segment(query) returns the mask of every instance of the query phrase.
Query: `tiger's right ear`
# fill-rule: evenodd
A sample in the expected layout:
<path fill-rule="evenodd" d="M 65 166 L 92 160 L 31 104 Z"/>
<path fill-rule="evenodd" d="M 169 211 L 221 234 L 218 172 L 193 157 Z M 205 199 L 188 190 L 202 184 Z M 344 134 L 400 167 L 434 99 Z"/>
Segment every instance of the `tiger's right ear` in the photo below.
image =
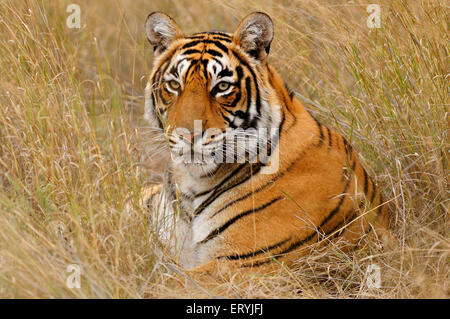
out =
<path fill-rule="evenodd" d="M 270 47 L 274 34 L 274 28 L 272 20 L 267 14 L 260 12 L 254 12 L 245 17 L 240 24 L 234 34 L 233 40 L 248 54 L 259 61 L 263 61 L 269 53 Z"/>
<path fill-rule="evenodd" d="M 184 37 L 183 33 L 179 27 L 173 19 L 167 15 L 161 12 L 152 12 L 147 18 L 145 25 L 145 30 L 147 38 L 153 47 L 155 54 L 160 54 L 166 50 L 174 40 Z"/>

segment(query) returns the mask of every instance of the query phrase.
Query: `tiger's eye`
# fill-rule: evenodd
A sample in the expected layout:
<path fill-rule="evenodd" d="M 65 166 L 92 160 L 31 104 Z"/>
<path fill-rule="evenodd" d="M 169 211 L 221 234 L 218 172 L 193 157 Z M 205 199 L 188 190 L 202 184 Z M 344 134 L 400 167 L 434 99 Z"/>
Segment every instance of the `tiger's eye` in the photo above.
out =
<path fill-rule="evenodd" d="M 228 89 L 230 86 L 230 84 L 226 82 L 222 82 L 218 84 L 217 87 L 220 91 L 224 91 Z"/>
<path fill-rule="evenodd" d="M 170 87 L 171 88 L 174 90 L 176 90 L 180 88 L 180 84 L 176 81 L 174 80 L 172 80 L 168 82 L 168 84 Z"/>

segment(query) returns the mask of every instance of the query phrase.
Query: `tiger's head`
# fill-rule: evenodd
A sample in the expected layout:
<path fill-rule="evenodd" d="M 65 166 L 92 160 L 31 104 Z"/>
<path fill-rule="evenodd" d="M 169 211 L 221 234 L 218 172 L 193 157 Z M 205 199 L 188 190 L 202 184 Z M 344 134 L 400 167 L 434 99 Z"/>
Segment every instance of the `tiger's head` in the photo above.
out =
<path fill-rule="evenodd" d="M 216 32 L 204 32 L 185 36 L 175 21 L 164 13 L 154 12 L 148 16 L 145 26 L 146 35 L 154 50 L 155 59 L 153 69 L 146 88 L 146 118 L 153 126 L 163 130 L 168 138 L 171 150 L 176 153 L 189 148 L 192 154 L 201 149 L 203 154 L 214 155 L 220 150 L 224 152 L 232 146 L 236 150 L 236 141 L 245 141 L 245 159 L 257 154 L 259 149 L 263 148 L 271 134 L 270 129 L 279 128 L 282 116 L 276 93 L 269 80 L 269 67 L 266 61 L 274 33 L 272 20 L 268 15 L 259 12 L 253 13 L 244 18 L 234 33 Z M 202 165 L 204 170 L 213 170 L 218 164 L 204 158 L 190 163 L 183 161 L 183 165 Z M 234 135 L 232 139 L 226 139 L 230 132 Z"/>

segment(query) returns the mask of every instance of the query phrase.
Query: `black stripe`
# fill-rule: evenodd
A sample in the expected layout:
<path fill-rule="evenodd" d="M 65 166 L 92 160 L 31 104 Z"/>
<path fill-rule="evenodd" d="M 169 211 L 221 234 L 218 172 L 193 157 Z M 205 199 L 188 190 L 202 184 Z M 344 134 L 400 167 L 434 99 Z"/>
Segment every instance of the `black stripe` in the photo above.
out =
<path fill-rule="evenodd" d="M 362 166 L 364 178 L 364 192 L 367 197 L 368 189 L 368 176 L 365 169 Z"/>
<path fill-rule="evenodd" d="M 236 169 L 229 175 L 228 175 L 217 185 L 208 190 L 201 193 L 197 194 L 197 196 L 201 196 L 206 194 L 220 187 L 231 178 L 236 174 L 244 167 L 246 163 L 245 163 L 241 165 Z"/>
<path fill-rule="evenodd" d="M 229 43 L 231 43 L 232 42 L 231 37 L 225 37 L 225 36 L 221 34 L 216 34 L 218 35 L 212 35 L 212 40 L 223 41 Z M 188 39 L 198 40 L 202 39 L 206 40 L 208 35 L 201 35 L 197 36 L 190 36 L 186 38 Z"/>
<path fill-rule="evenodd" d="M 270 262 L 273 261 L 273 258 L 272 258 L 269 259 L 257 262 L 250 262 L 252 263 L 242 265 L 242 267 L 247 268 L 252 267 L 252 268 L 261 266 Z M 278 257 L 273 257 L 276 259 L 280 258 Z"/>
<path fill-rule="evenodd" d="M 329 146 L 331 149 L 332 145 L 332 138 L 330 129 L 327 127 L 328 136 L 329 140 Z"/>
<path fill-rule="evenodd" d="M 197 54 L 201 54 L 202 52 L 199 50 L 194 49 L 190 49 L 183 52 L 180 52 L 180 55 L 187 55 L 197 53 Z M 183 61 L 182 59 L 180 62 Z"/>
<path fill-rule="evenodd" d="M 206 35 L 194 35 L 186 37 L 188 39 L 197 39 L 195 40 L 201 39 L 205 39 L 206 37 Z"/>
<path fill-rule="evenodd" d="M 343 195 L 340 199 L 337 205 L 322 222 L 319 226 L 318 229 L 320 230 L 334 215 L 338 213 L 347 195 L 346 194 L 347 191 L 351 181 L 351 178 L 349 178 L 346 184 L 342 193 Z M 352 171 L 353 173 L 356 163 L 356 161 L 353 161 L 352 167 Z"/>
<path fill-rule="evenodd" d="M 226 222 L 226 223 L 210 232 L 208 236 L 203 240 L 198 244 L 203 244 L 214 238 L 220 234 L 238 220 L 248 215 L 262 210 L 266 208 L 276 202 L 284 198 L 283 196 L 279 196 L 257 208 L 251 209 L 243 212 L 235 216 Z"/>
<path fill-rule="evenodd" d="M 203 66 L 203 70 L 205 79 L 208 79 L 209 78 L 209 74 L 207 70 L 207 66 L 209 62 L 209 60 L 207 59 L 202 59 L 201 62 Z"/>
<path fill-rule="evenodd" d="M 370 201 L 370 204 L 372 204 L 374 200 L 376 193 L 376 186 L 371 178 L 370 179 L 370 180 L 372 184 L 372 193 Z"/>
<path fill-rule="evenodd" d="M 231 39 L 226 38 L 221 36 L 213 36 L 212 39 L 215 40 L 223 41 L 229 43 L 233 42 L 231 40 Z"/>
<path fill-rule="evenodd" d="M 316 232 L 312 232 L 311 234 L 304 238 L 293 243 L 281 252 L 280 251 L 279 256 L 276 257 L 277 259 L 281 257 L 285 254 L 290 252 L 313 239 L 318 233 Z"/>
<path fill-rule="evenodd" d="M 329 231 L 325 234 L 323 238 L 326 238 L 332 234 L 344 225 L 344 222 L 347 226 L 348 225 L 353 222 L 353 221 L 356 217 L 358 214 L 357 210 L 356 212 L 355 210 L 354 212 L 348 221 L 345 218 L 345 217 L 342 219 L 340 223 L 339 223 Z M 345 228 L 341 231 L 343 232 L 337 232 L 335 235 L 334 233 L 333 237 L 329 239 L 332 240 L 343 234 L 347 228 Z"/>
<path fill-rule="evenodd" d="M 219 31 L 210 31 L 206 33 L 214 35 L 218 35 L 228 38 L 226 39 L 231 39 L 232 37 L 233 36 L 225 32 Z"/>
<path fill-rule="evenodd" d="M 345 138 L 341 136 L 343 141 L 344 146 L 344 150 L 345 150 L 347 156 L 349 155 L 348 150 L 348 144 Z"/>
<path fill-rule="evenodd" d="M 379 206 L 377 211 L 377 215 L 380 215 L 382 211 L 382 209 L 385 203 L 383 201 L 383 197 L 380 193 L 379 200 Z"/>
<path fill-rule="evenodd" d="M 319 129 L 320 135 L 319 142 L 317 146 L 320 147 L 322 145 L 324 136 L 322 128 L 322 124 L 314 117 L 313 118 L 317 125 Z"/>
<path fill-rule="evenodd" d="M 155 114 L 158 122 L 159 128 L 163 129 L 164 126 L 162 120 L 161 112 L 158 112 Z M 155 93 L 152 89 L 151 95 L 151 99 L 153 108 L 152 112 L 156 112 L 156 104 L 155 100 L 156 98 Z"/>
<path fill-rule="evenodd" d="M 184 75 L 184 82 L 186 82 L 188 78 L 191 71 L 192 70 L 196 71 L 194 67 L 197 66 L 200 61 L 201 60 L 195 59 L 189 59 L 190 63 L 191 62 L 189 66 L 185 72 Z"/>
<path fill-rule="evenodd" d="M 237 92 L 231 91 L 231 92 L 221 96 L 221 97 L 226 98 L 230 97 L 231 96 Z M 222 104 L 226 107 L 230 107 L 230 105 L 228 104 Z M 239 91 L 238 94 L 240 93 Z"/>
<path fill-rule="evenodd" d="M 267 253 L 271 250 L 275 249 L 281 246 L 292 238 L 290 237 L 288 238 L 268 247 L 256 249 L 256 250 L 246 254 L 239 254 L 227 256 L 221 256 L 216 258 L 219 259 L 223 259 L 221 258 L 232 260 L 246 259 L 259 255 L 263 253 Z"/>
<path fill-rule="evenodd" d="M 201 43 L 206 44 L 213 44 L 219 48 L 224 51 L 224 53 L 228 54 L 229 50 L 226 46 L 219 41 L 218 41 L 206 39 L 204 40 L 197 40 L 190 42 L 187 43 L 182 46 L 181 49 L 185 49 L 196 46 L 196 45 Z"/>
<path fill-rule="evenodd" d="M 285 88 L 286 89 L 291 100 L 292 100 L 295 94 L 295 93 L 292 89 L 288 84 L 287 82 L 284 82 Z"/>
<path fill-rule="evenodd" d="M 185 49 L 193 47 L 199 44 L 204 42 L 206 40 L 194 40 L 196 41 L 192 41 L 185 44 L 181 47 L 182 50 Z"/>
<path fill-rule="evenodd" d="M 353 157 L 352 154 L 352 148 L 351 146 L 344 137 L 342 137 L 344 145 L 345 151 L 347 155 L 351 159 Z"/>
<path fill-rule="evenodd" d="M 194 211 L 193 216 L 197 216 L 208 206 L 216 199 L 221 195 L 231 189 L 243 183 L 249 179 L 254 175 L 252 174 L 257 174 L 261 168 L 261 164 L 256 164 L 255 172 L 251 168 L 253 164 L 245 163 L 241 165 L 216 186 L 209 191 L 216 190 L 211 196 L 207 199 Z M 243 178 L 237 182 L 230 185 L 222 186 L 229 180 L 239 172 L 243 168 L 247 166 L 251 167 L 250 168 L 250 172 Z"/>
<path fill-rule="evenodd" d="M 204 52 L 207 53 L 213 56 L 218 57 L 222 57 L 223 55 L 222 53 L 216 50 L 212 49 L 209 49 Z"/>
<path fill-rule="evenodd" d="M 262 186 L 250 192 L 239 198 L 228 203 L 213 214 L 209 217 L 212 218 L 218 214 L 232 205 L 249 197 L 250 196 L 255 194 L 263 190 L 268 186 L 273 184 L 273 182 L 285 174 L 283 172 L 279 174 L 274 178 Z"/>
<path fill-rule="evenodd" d="M 247 97 L 247 108 L 246 112 L 248 115 L 251 106 L 252 98 L 251 93 L 252 95 L 251 85 L 251 81 L 250 77 L 247 77 L 245 80 L 245 85 Z"/>
<path fill-rule="evenodd" d="M 206 37 L 204 36 L 214 35 L 218 35 L 226 37 L 231 39 L 232 37 L 233 36 L 226 32 L 215 30 L 217 31 L 210 31 L 198 32 L 193 34 L 188 38 L 199 36 Z"/>
<path fill-rule="evenodd" d="M 166 90 L 165 88 L 162 88 L 158 90 L 158 93 L 159 97 L 164 105 L 167 105 L 167 101 L 164 97 L 163 95 L 163 91 L 167 91 Z"/>
<path fill-rule="evenodd" d="M 218 73 L 218 77 L 225 77 L 232 76 L 233 74 L 233 73 L 228 67 L 224 69 L 223 69 Z"/>
<path fill-rule="evenodd" d="M 182 60 L 180 62 L 172 66 L 169 72 L 170 73 L 176 77 L 178 77 L 179 73 L 178 75 L 178 67 Z"/>

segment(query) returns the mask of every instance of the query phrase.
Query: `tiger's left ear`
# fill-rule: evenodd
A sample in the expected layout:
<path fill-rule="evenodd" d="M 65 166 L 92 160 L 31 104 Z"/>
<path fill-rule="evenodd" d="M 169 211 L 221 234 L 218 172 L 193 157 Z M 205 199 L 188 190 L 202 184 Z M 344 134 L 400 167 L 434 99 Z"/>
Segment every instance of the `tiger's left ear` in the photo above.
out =
<path fill-rule="evenodd" d="M 254 12 L 245 17 L 240 24 L 234 34 L 233 41 L 237 44 L 247 53 L 251 56 L 260 61 L 263 61 L 267 56 L 269 52 L 274 33 L 274 28 L 272 20 L 267 14 L 260 12 Z"/>

